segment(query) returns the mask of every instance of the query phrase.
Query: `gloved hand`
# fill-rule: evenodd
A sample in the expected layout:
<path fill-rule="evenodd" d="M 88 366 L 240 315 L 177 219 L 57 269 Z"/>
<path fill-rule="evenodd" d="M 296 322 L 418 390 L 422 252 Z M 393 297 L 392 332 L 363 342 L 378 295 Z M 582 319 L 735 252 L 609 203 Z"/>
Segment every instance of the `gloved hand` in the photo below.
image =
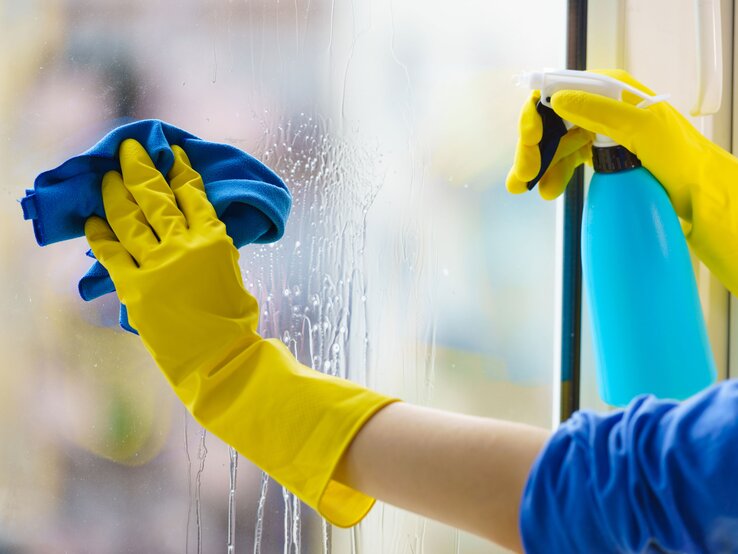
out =
<path fill-rule="evenodd" d="M 528 191 L 527 184 L 537 176 L 541 167 L 541 159 L 539 146 L 543 133 L 542 119 L 535 109 L 540 97 L 540 91 L 535 90 L 531 94 L 521 110 L 519 125 L 519 136 L 513 165 L 507 176 L 506 185 L 509 192 L 517 195 Z M 595 134 L 583 128 L 573 127 L 561 139 L 550 165 L 536 186 L 540 194 L 546 200 L 553 200 L 562 193 L 572 176 L 575 169 L 583 163 L 592 161 L 591 147 Z"/>
<path fill-rule="evenodd" d="M 561 140 L 552 163 L 539 183 L 540 195 L 547 199 L 553 199 L 562 193 L 577 166 L 591 160 L 591 144 L 594 133 L 606 135 L 638 156 L 642 163 L 663 185 L 678 216 L 682 219 L 686 236 L 693 250 L 733 293 L 738 293 L 738 160 L 707 139 L 667 102 L 661 102 L 642 109 L 635 106 L 641 99 L 626 92 L 623 102 L 583 91 L 558 91 L 551 97 L 551 104 L 556 114 L 576 125 Z M 540 95 L 536 90 L 523 107 L 520 120 L 520 135 L 514 163 L 505 182 L 509 191 L 515 193 L 527 192 L 526 184 L 535 177 L 540 169 L 538 145 L 542 135 L 541 119 L 534 107 Z M 622 70 L 599 71 L 625 82 L 649 94 L 653 93 Z"/>
<path fill-rule="evenodd" d="M 370 509 L 374 500 L 332 479 L 333 472 L 355 434 L 374 413 L 395 400 L 300 365 L 281 341 L 263 339 L 256 333 L 259 309 L 256 301 L 244 288 L 238 262 L 239 254 L 207 198 L 200 175 L 192 169 L 183 149 L 173 145 L 175 160 L 167 180 L 160 174 L 139 142 L 130 139 L 123 142 L 119 152 L 122 174 L 110 172 L 103 177 L 102 192 L 107 221 L 95 216 L 86 221 L 85 234 L 96 257 L 109 272 L 122 303 L 126 305 L 130 322 L 181 400 L 202 425 L 228 443 L 336 525 L 349 526 L 359 521 Z"/>

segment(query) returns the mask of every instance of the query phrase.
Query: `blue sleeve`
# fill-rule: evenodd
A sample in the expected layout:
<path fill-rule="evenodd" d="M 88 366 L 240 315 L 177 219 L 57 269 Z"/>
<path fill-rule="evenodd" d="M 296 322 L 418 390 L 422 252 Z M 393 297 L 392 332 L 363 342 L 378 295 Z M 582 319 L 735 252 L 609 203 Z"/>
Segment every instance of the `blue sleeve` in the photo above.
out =
<path fill-rule="evenodd" d="M 608 414 L 578 412 L 555 432 L 533 466 L 522 498 L 520 523 L 525 551 L 529 553 L 630 553 L 659 552 L 708 553 L 738 552 L 738 381 L 725 381 L 681 403 L 659 400 L 649 396 L 639 397 L 623 410 Z"/>

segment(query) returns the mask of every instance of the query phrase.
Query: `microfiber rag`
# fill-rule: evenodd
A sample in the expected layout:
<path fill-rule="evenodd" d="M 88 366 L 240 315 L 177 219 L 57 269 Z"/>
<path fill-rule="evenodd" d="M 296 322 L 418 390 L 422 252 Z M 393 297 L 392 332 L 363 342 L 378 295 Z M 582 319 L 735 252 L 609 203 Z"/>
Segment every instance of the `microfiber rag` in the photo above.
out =
<path fill-rule="evenodd" d="M 282 236 L 291 207 L 291 194 L 282 180 L 268 167 L 248 154 L 230 145 L 207 142 L 181 129 L 159 120 L 143 120 L 121 126 L 113 130 L 87 151 L 71 158 L 56 168 L 42 173 L 35 179 L 34 188 L 26 191 L 26 196 L 20 200 L 24 218 L 32 220 L 36 241 L 42 246 L 84 235 L 84 222 L 92 215 L 105 216 L 101 193 L 102 178 L 107 171 L 120 169 L 117 150 L 124 139 L 133 138 L 144 146 L 158 170 L 166 176 L 173 165 L 172 145 L 179 145 L 186 153 L 194 169 L 202 176 L 207 195 L 237 248 L 250 243 L 266 243 L 276 241 Z M 97 260 L 78 284 L 80 296 L 86 301 L 116 290 L 107 271 Z M 125 306 L 121 306 L 120 323 L 123 328 L 135 332 L 128 323 Z M 86 255 L 95 258 L 89 250 Z"/>

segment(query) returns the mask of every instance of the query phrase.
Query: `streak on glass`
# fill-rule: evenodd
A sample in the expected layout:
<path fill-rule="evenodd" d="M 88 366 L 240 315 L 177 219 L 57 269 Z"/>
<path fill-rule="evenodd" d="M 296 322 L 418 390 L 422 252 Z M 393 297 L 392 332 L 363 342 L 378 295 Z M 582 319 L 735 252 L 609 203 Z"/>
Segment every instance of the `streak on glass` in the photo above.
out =
<path fill-rule="evenodd" d="M 238 457 L 238 453 L 233 447 L 229 447 L 229 484 L 228 509 L 227 554 L 235 554 L 236 511 L 236 493 L 237 479 Z"/>

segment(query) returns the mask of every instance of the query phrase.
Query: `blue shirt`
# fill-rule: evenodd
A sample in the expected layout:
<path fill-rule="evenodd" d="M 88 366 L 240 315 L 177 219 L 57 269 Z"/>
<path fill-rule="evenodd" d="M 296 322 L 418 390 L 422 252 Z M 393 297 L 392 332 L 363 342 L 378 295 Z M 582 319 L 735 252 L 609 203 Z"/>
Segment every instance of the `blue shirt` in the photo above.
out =
<path fill-rule="evenodd" d="M 575 414 L 556 431 L 534 464 L 522 498 L 520 523 L 525 551 L 529 553 L 649 553 L 653 552 L 704 553 L 738 553 L 738 380 L 722 382 L 683 402 L 666 401 L 647 396 L 638 397 L 625 409 L 607 415 L 582 411 Z"/>

